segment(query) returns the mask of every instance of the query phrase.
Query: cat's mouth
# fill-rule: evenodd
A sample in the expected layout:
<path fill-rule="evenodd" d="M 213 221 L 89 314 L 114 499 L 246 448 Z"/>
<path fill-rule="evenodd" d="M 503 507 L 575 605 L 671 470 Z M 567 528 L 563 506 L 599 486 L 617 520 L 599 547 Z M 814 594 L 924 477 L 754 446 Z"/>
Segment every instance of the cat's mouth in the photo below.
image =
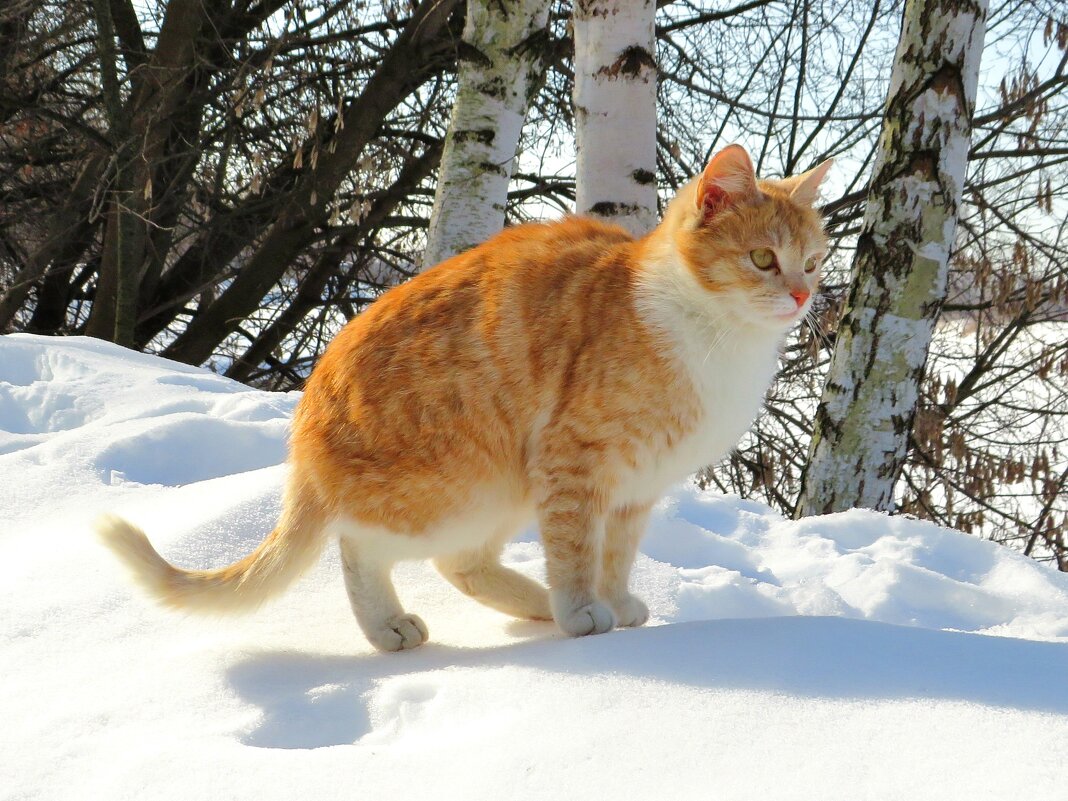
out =
<path fill-rule="evenodd" d="M 790 323 L 795 321 L 801 317 L 805 312 L 806 308 L 806 304 L 796 304 L 791 298 L 789 301 L 770 304 L 764 311 L 765 315 L 777 322 L 784 323 Z"/>
<path fill-rule="evenodd" d="M 794 326 L 800 319 L 804 312 L 803 307 L 790 310 L 781 307 L 750 308 L 741 318 L 747 323 L 762 329 L 783 332 Z"/>

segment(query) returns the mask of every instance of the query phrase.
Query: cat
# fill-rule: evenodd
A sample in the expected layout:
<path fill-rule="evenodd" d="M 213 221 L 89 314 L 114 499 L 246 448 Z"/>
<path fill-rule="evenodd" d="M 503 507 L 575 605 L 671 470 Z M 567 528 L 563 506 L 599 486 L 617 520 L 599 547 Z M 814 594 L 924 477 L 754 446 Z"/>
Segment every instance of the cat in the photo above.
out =
<path fill-rule="evenodd" d="M 386 652 L 412 648 L 428 640 L 426 624 L 401 606 L 390 579 L 396 561 L 431 558 L 446 580 L 482 603 L 518 618 L 554 621 L 568 635 L 588 635 L 645 623 L 649 609 L 628 588 L 629 575 L 651 507 L 670 486 L 728 453 L 757 415 L 774 374 L 783 337 L 809 308 L 828 245 L 814 200 L 831 162 L 784 180 L 758 180 L 745 148 L 732 144 L 713 156 L 701 174 L 677 193 L 656 230 L 640 240 L 612 225 L 581 217 L 514 227 L 390 290 L 342 329 L 315 366 L 294 416 L 283 510 L 277 526 L 251 555 L 221 570 L 186 571 L 167 564 L 140 530 L 117 517 L 101 518 L 96 529 L 149 593 L 166 606 L 212 614 L 253 608 L 288 585 L 315 562 L 328 539 L 338 539 L 347 594 L 358 623 L 371 645 Z M 499 563 L 504 545 L 534 518 L 541 531 L 549 589 Z"/>

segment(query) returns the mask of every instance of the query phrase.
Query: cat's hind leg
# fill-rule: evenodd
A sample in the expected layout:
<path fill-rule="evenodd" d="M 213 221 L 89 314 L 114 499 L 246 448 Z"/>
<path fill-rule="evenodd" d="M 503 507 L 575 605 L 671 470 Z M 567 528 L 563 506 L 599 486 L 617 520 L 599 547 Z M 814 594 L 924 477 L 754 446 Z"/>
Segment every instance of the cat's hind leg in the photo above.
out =
<path fill-rule="evenodd" d="M 396 651 L 415 648 L 428 640 L 427 626 L 417 615 L 405 613 L 396 594 L 390 575 L 393 562 L 374 557 L 372 548 L 361 551 L 358 542 L 343 536 L 340 540 L 341 563 L 347 592 L 353 612 L 360 627 L 371 644 L 381 651 Z"/>
<path fill-rule="evenodd" d="M 517 572 L 500 564 L 500 556 L 504 542 L 493 542 L 479 548 L 436 558 L 433 563 L 446 579 L 464 593 L 492 608 L 517 618 L 536 620 L 552 620 L 548 591 L 544 586 Z"/>

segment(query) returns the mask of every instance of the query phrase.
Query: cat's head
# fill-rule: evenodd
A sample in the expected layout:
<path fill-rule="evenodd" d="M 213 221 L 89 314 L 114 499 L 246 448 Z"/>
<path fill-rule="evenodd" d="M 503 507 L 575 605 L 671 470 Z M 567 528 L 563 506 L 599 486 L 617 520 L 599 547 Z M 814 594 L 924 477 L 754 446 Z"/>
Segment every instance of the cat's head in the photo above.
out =
<path fill-rule="evenodd" d="M 715 305 L 741 321 L 777 331 L 789 328 L 808 311 L 818 287 L 822 261 L 829 249 L 820 214 L 814 207 L 820 185 L 832 163 L 830 159 L 803 174 L 779 180 L 757 180 L 750 157 L 740 145 L 730 145 L 713 156 L 701 175 L 684 187 L 670 205 L 659 233 L 663 242 Z"/>

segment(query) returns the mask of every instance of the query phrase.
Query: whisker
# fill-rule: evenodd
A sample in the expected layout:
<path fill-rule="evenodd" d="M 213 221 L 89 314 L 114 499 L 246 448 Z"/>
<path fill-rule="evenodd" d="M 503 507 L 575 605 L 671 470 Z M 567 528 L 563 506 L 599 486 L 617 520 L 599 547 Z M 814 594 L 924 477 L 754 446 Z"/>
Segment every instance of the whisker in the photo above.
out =
<path fill-rule="evenodd" d="M 707 364 L 708 360 L 714 351 L 718 349 L 721 344 L 726 340 L 731 332 L 729 329 L 720 329 L 715 338 L 710 345 L 701 366 Z"/>
<path fill-rule="evenodd" d="M 814 308 L 810 308 L 803 317 L 805 323 L 816 340 L 821 343 L 824 348 L 831 349 L 832 345 L 829 337 L 822 331 L 822 327 L 818 323 Z"/>

